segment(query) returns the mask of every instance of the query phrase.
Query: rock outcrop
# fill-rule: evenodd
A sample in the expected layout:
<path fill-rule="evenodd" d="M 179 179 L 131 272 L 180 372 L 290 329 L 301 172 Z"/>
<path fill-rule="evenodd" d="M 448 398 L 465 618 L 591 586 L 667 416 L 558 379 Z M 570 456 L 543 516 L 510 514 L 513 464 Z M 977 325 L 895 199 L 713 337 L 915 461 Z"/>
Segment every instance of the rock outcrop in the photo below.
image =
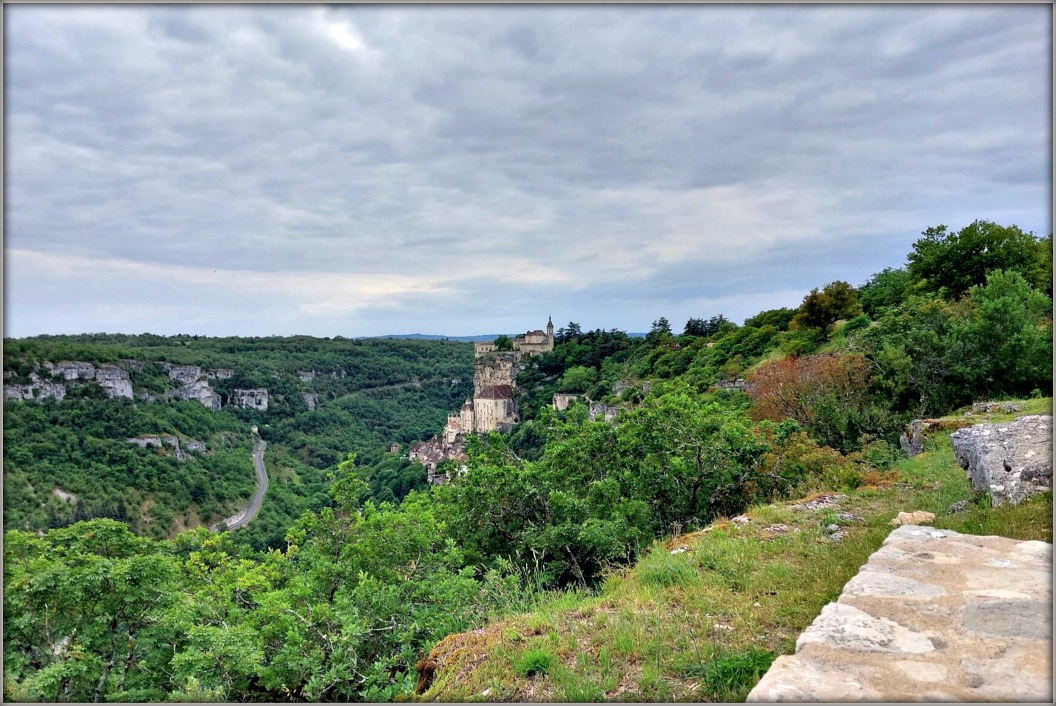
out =
<path fill-rule="evenodd" d="M 165 362 L 159 365 L 165 370 L 169 377 L 186 386 L 191 384 L 198 380 L 202 377 L 202 372 L 200 366 L 187 366 L 175 365 Z"/>
<path fill-rule="evenodd" d="M 714 383 L 714 388 L 722 390 L 734 390 L 743 392 L 747 391 L 748 386 L 746 380 L 741 378 L 733 380 L 719 380 Z"/>
<path fill-rule="evenodd" d="M 1031 495 L 1052 489 L 1052 415 L 1027 415 L 1007 423 L 981 424 L 958 430 L 951 435 L 951 442 L 956 460 L 967 473 L 977 491 L 989 493 L 993 505 L 1018 504 Z"/>
<path fill-rule="evenodd" d="M 67 380 L 91 380 L 95 378 L 95 367 L 91 363 L 80 361 L 65 361 L 53 364 L 47 361 L 42 365 L 54 375 L 60 375 Z"/>
<path fill-rule="evenodd" d="M 907 457 L 913 457 L 923 452 L 926 432 L 931 427 L 930 420 L 916 419 L 909 423 L 900 438 L 900 447 Z"/>
<path fill-rule="evenodd" d="M 64 384 L 45 381 L 35 373 L 31 373 L 29 384 L 9 384 L 5 383 L 3 387 L 5 400 L 40 400 L 50 397 L 61 403 L 66 394 L 66 388 Z"/>
<path fill-rule="evenodd" d="M 1013 701 L 1052 702 L 1051 654 L 1052 644 L 1052 545 L 1044 542 L 967 535 L 908 524 L 895 530 L 843 590 L 837 602 L 828 604 L 797 640 L 795 655 L 780 656 L 748 696 L 746 701 L 895 702 L 938 702 Z"/>
<path fill-rule="evenodd" d="M 999 412 L 1008 413 L 1012 413 L 1022 411 L 1022 404 L 1011 402 L 977 402 L 972 405 L 972 412 L 993 413 Z"/>
<path fill-rule="evenodd" d="M 303 393 L 302 396 L 303 400 L 309 411 L 313 411 L 316 409 L 318 396 L 313 393 Z"/>
<path fill-rule="evenodd" d="M 100 366 L 95 372 L 95 380 L 107 393 L 112 398 L 121 397 L 132 400 L 133 396 L 132 383 L 126 370 L 116 366 Z"/>
<path fill-rule="evenodd" d="M 83 361 L 64 361 L 57 363 L 44 362 L 43 366 L 52 376 L 60 376 L 69 381 L 95 381 L 102 387 L 111 398 L 122 397 L 128 399 L 133 399 L 132 385 L 128 372 L 125 368 L 114 365 L 102 365 L 97 368 L 91 363 Z"/>
<path fill-rule="evenodd" d="M 619 406 L 610 406 L 603 403 L 592 403 L 589 407 L 588 421 L 594 421 L 601 418 L 604 422 L 609 422 L 616 418 L 621 410 Z"/>
<path fill-rule="evenodd" d="M 188 383 L 184 383 L 182 387 L 166 392 L 165 397 L 172 400 L 196 400 L 211 410 L 216 411 L 221 408 L 221 397 L 210 386 L 206 379 L 196 379 Z"/>
<path fill-rule="evenodd" d="M 177 460 L 183 460 L 187 457 L 180 445 L 179 439 L 171 435 L 148 436 L 144 436 L 127 438 L 126 441 L 137 445 L 141 448 L 163 448 L 163 444 L 171 447 Z M 196 440 L 190 440 L 185 444 L 186 451 L 205 451 L 205 444 Z"/>
<path fill-rule="evenodd" d="M 264 411 L 268 410 L 268 393 L 267 389 L 234 389 L 228 405 L 248 409 L 254 409 Z"/>
<path fill-rule="evenodd" d="M 495 385 L 505 385 L 516 386 L 516 381 L 520 368 L 520 354 L 515 352 L 490 352 L 474 359 L 474 386 L 476 390 Z"/>

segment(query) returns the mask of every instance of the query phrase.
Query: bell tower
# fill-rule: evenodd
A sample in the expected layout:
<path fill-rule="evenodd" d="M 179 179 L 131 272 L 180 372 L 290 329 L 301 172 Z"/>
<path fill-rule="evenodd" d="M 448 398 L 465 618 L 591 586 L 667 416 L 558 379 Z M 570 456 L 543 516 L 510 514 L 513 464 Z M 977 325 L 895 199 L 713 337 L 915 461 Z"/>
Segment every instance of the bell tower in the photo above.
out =
<path fill-rule="evenodd" d="M 553 334 L 554 328 L 552 321 L 552 319 L 548 314 L 548 322 L 546 327 L 547 339 L 547 343 L 552 347 L 554 342 L 554 338 Z"/>

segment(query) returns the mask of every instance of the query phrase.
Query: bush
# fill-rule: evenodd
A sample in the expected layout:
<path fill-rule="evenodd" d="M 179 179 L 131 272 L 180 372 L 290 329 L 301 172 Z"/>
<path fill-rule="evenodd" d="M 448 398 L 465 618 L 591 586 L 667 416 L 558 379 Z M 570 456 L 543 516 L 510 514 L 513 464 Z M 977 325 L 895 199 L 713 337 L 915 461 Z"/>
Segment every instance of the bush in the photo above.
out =
<path fill-rule="evenodd" d="M 862 314 L 853 318 L 846 323 L 843 329 L 844 335 L 848 335 L 856 331 L 868 328 L 871 322 L 868 316 L 864 314 Z"/>

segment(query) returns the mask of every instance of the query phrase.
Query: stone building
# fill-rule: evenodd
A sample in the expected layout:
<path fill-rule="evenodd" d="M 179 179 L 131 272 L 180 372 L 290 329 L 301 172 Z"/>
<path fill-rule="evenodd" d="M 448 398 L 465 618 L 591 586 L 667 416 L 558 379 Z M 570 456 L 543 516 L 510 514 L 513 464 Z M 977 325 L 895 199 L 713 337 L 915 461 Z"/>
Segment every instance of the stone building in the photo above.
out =
<path fill-rule="evenodd" d="M 567 394 L 559 393 L 552 396 L 552 407 L 557 411 L 562 411 L 566 409 L 574 402 L 578 400 L 578 395 L 574 394 Z"/>
<path fill-rule="evenodd" d="M 529 355 L 536 355 L 553 350 L 554 340 L 552 319 L 548 318 L 546 331 L 540 330 L 529 331 L 518 335 L 511 340 L 514 352 Z M 478 341 L 474 343 L 474 357 L 479 357 L 487 353 L 497 352 L 494 341 Z"/>
<path fill-rule="evenodd" d="M 541 354 L 552 350 L 554 341 L 552 320 L 548 320 L 546 330 L 529 331 L 512 339 L 513 351 L 497 351 L 494 342 L 474 342 L 474 396 L 466 400 L 458 411 L 449 415 L 441 434 L 427 441 L 414 444 L 410 449 L 410 458 L 426 466 L 430 483 L 443 483 L 447 477 L 435 472 L 437 464 L 446 459 L 465 460 L 465 435 L 493 431 L 508 431 L 519 419 L 519 411 L 516 399 L 516 381 L 522 357 Z"/>
<path fill-rule="evenodd" d="M 497 351 L 494 342 L 474 342 L 474 394 L 472 399 L 465 402 L 459 412 L 456 426 L 453 414 L 443 432 L 444 438 L 454 439 L 458 434 L 486 432 L 496 430 L 506 431 L 519 420 L 519 412 L 516 400 L 516 381 L 522 357 L 542 354 L 553 350 L 554 340 L 552 319 L 548 319 L 546 330 L 529 331 L 512 339 L 513 351 Z"/>

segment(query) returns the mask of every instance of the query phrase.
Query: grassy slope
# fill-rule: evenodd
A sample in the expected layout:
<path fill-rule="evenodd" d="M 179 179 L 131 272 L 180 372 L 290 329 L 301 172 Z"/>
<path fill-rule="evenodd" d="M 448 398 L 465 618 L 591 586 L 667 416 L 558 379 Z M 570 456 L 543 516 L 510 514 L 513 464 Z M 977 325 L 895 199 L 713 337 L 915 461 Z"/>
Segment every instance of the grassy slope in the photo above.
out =
<path fill-rule="evenodd" d="M 607 579 L 598 595 L 560 594 L 541 599 L 531 612 L 506 617 L 476 631 L 448 636 L 429 655 L 436 665 L 435 681 L 420 699 L 452 701 L 742 701 L 777 654 L 792 654 L 797 637 L 882 543 L 893 527 L 888 523 L 900 511 L 924 510 L 936 513 L 935 526 L 960 532 L 1052 541 L 1052 495 L 1047 493 L 1017 507 L 989 508 L 974 495 L 963 470 L 954 462 L 948 431 L 935 434 L 924 454 L 900 462 L 893 472 L 875 475 L 870 484 L 845 493 L 835 506 L 799 510 L 791 502 L 756 507 L 747 513 L 748 523 L 717 522 L 704 531 L 656 544 L 632 569 Z M 1051 398 L 1028 401 L 1020 414 L 1051 413 Z M 849 534 L 839 542 L 829 539 L 827 524 L 840 524 Z M 1019 415 L 973 415 L 972 423 L 1007 420 Z M 969 511 L 949 515 L 948 508 L 959 500 L 969 500 Z M 839 520 L 841 511 L 859 515 L 863 521 Z"/>

